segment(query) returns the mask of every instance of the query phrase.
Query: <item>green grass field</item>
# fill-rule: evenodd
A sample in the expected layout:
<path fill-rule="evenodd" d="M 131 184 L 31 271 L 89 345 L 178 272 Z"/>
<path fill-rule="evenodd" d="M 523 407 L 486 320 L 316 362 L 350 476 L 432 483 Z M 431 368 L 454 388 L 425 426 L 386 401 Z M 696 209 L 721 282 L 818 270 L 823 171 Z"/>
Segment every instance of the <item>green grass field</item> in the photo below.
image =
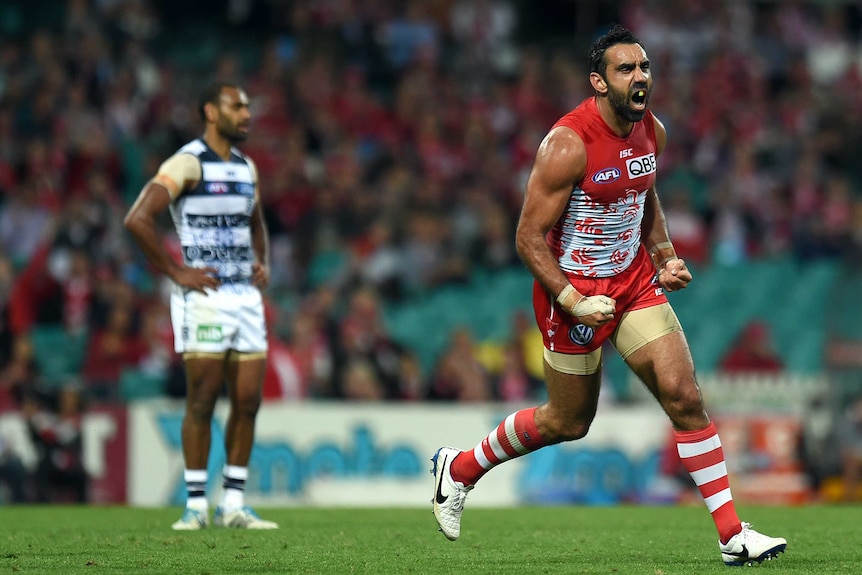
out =
<path fill-rule="evenodd" d="M 438 532 L 430 510 L 406 509 L 260 509 L 261 516 L 281 522 L 281 530 L 254 532 L 210 528 L 200 532 L 175 533 L 168 527 L 179 515 L 179 509 L 132 509 L 120 507 L 0 507 L 0 574 L 180 574 L 184 575 L 249 574 L 340 574 L 363 573 L 388 574 L 587 574 L 704 575 L 736 571 L 721 562 L 713 525 L 704 507 L 566 507 L 466 510 L 459 542 L 449 542 Z M 765 533 L 787 537 L 789 550 L 777 559 L 752 568 L 778 574 L 862 574 L 862 506 L 812 506 L 808 507 L 741 507 L 741 515 Z"/>

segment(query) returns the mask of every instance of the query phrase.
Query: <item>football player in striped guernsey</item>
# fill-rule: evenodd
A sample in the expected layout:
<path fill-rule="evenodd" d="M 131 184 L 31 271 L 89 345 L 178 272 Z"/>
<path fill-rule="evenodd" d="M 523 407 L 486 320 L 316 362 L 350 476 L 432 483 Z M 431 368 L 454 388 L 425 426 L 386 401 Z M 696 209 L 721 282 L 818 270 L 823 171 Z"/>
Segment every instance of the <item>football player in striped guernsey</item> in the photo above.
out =
<path fill-rule="evenodd" d="M 679 455 L 703 497 L 716 526 L 722 560 L 730 566 L 771 559 L 786 548 L 786 539 L 764 536 L 739 519 L 731 493 L 723 451 L 715 425 L 705 411 L 690 351 L 680 324 L 664 293 L 685 288 L 693 276 L 673 248 L 655 187 L 657 159 L 666 144 L 666 129 L 648 108 L 652 79 L 649 59 L 638 39 L 619 25 L 595 41 L 590 51 L 590 80 L 594 94 L 561 118 L 551 129 L 539 147 L 528 183 L 516 234 L 517 251 L 534 276 L 533 301 L 536 321 L 543 334 L 547 403 L 511 414 L 470 451 L 442 447 L 433 457 L 434 492 L 433 509 L 442 533 L 451 540 L 458 538 L 465 499 L 479 479 L 495 466 L 546 446 L 585 437 L 596 414 L 601 383 L 602 345 L 608 340 L 661 405 L 673 425 Z"/>
<path fill-rule="evenodd" d="M 245 488 L 257 414 L 261 402 L 267 352 L 267 336 L 262 295 L 269 280 L 268 236 L 259 198 L 258 177 L 254 162 L 234 146 L 247 138 L 251 118 L 248 95 L 238 85 L 222 82 L 209 85 L 199 97 L 198 110 L 205 127 L 203 135 L 185 145 L 160 165 L 157 173 L 144 187 L 125 217 L 125 225 L 151 264 L 172 281 L 171 310 L 176 352 L 182 354 L 187 380 L 182 439 L 187 499 L 184 514 L 172 527 L 176 530 L 197 530 L 209 525 L 207 490 L 212 418 L 218 397 L 226 384 L 230 407 L 225 429 L 225 465 L 222 471 L 222 498 L 213 515 L 213 525 L 249 529 L 275 529 L 278 524 L 261 519 L 245 502 Z M 158 216 L 169 209 L 182 251 L 181 261 L 176 261 L 166 248 L 157 225 Z"/>

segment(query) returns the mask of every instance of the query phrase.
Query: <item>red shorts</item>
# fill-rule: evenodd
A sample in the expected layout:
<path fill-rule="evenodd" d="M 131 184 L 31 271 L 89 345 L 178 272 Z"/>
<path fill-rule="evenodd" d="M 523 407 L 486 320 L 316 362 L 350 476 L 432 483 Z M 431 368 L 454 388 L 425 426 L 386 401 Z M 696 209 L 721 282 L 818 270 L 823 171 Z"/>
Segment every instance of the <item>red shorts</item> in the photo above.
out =
<path fill-rule="evenodd" d="M 613 320 L 595 330 L 582 324 L 574 317 L 564 311 L 552 296 L 536 281 L 533 286 L 533 304 L 536 321 L 542 334 L 545 347 L 554 352 L 574 354 L 584 354 L 600 348 L 615 330 L 622 316 L 626 312 L 662 304 L 668 301 L 657 279 L 654 266 L 642 245 L 630 267 L 616 276 L 600 278 L 590 278 L 567 273 L 568 279 L 577 291 L 585 296 L 605 295 L 616 300 L 616 312 Z"/>

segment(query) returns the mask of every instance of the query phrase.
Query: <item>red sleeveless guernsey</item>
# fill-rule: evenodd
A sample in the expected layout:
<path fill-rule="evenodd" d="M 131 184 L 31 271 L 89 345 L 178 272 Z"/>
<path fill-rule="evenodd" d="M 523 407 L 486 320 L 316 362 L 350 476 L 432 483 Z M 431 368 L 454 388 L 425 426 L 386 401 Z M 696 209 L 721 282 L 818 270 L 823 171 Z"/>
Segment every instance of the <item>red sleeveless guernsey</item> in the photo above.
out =
<path fill-rule="evenodd" d="M 656 142 L 653 115 L 648 110 L 642 121 L 636 122 L 630 134 L 624 138 L 617 136 L 600 116 L 594 97 L 589 97 L 573 110 L 558 120 L 554 127 L 565 126 L 575 131 L 585 144 L 587 156 L 586 172 L 582 180 L 575 183 L 568 205 L 546 239 L 564 271 L 586 277 L 608 277 L 616 275 L 628 268 L 634 260 L 641 243 L 641 226 L 646 191 L 654 184 L 656 168 Z"/>

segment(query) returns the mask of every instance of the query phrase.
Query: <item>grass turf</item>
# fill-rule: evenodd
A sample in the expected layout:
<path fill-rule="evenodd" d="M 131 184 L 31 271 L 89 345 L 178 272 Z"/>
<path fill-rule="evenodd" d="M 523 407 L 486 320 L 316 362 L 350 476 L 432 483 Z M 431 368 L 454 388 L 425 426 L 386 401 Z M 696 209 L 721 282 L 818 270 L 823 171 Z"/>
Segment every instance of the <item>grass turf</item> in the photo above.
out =
<path fill-rule="evenodd" d="M 212 528 L 199 532 L 172 532 L 169 525 L 180 516 L 180 509 L 134 509 L 122 507 L 22 507 L 0 507 L 0 573 L 53 574 L 149 574 L 215 575 L 220 574 L 443 574 L 541 574 L 704 575 L 734 571 L 721 562 L 714 528 L 704 507 L 530 507 L 510 509 L 466 509 L 460 541 L 450 543 L 438 532 L 430 509 L 260 509 L 262 517 L 280 522 L 281 530 L 255 532 Z M 788 538 L 788 552 L 755 568 L 778 574 L 862 574 L 862 509 L 858 506 L 810 506 L 806 507 L 741 507 L 741 515 L 763 532 Z"/>

